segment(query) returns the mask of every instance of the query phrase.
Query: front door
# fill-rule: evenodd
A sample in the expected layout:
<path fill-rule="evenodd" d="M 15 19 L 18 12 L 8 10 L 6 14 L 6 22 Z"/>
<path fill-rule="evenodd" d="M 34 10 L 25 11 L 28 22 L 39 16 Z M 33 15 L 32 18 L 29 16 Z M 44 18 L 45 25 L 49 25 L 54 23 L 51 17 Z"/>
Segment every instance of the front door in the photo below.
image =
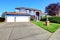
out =
<path fill-rule="evenodd" d="M 36 19 L 39 20 L 39 12 L 36 12 Z"/>

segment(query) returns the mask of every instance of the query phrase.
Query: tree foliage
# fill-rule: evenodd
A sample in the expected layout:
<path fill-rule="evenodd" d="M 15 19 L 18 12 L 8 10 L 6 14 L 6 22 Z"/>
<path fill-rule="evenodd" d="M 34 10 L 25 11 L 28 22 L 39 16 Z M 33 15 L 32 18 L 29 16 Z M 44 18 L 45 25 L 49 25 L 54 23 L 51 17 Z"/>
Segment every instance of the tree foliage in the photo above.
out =
<path fill-rule="evenodd" d="M 52 3 L 54 4 L 50 4 L 45 8 L 45 12 L 49 14 L 48 15 L 54 16 L 59 15 L 60 8 L 60 4 L 58 3 Z"/>
<path fill-rule="evenodd" d="M 1 16 L 1 18 L 5 18 L 5 14 L 8 12 L 3 12 Z"/>

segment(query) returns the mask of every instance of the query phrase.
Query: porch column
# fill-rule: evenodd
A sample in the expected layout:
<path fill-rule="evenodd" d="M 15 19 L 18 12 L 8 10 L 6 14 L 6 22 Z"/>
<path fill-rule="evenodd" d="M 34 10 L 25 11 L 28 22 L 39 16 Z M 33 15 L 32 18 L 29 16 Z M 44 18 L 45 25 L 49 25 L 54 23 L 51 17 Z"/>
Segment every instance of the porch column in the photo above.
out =
<path fill-rule="evenodd" d="M 40 21 L 38 16 L 36 16 L 36 20 L 39 22 Z"/>

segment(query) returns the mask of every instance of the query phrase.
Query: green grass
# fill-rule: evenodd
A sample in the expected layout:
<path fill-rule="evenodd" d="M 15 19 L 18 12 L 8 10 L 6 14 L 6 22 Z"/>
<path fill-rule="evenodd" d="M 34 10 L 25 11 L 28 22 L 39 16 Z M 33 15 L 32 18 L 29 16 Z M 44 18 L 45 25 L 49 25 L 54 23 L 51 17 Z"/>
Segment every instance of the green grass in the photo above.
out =
<path fill-rule="evenodd" d="M 0 22 L 0 25 L 4 23 L 5 22 Z"/>
<path fill-rule="evenodd" d="M 60 29 L 60 24 L 54 23 L 50 23 L 50 25 L 48 26 L 45 25 L 45 22 L 39 21 L 41 22 L 34 21 L 30 21 L 33 23 L 39 26 L 40 27 L 41 27 L 46 30 L 52 33 L 54 33 L 59 27 Z"/>

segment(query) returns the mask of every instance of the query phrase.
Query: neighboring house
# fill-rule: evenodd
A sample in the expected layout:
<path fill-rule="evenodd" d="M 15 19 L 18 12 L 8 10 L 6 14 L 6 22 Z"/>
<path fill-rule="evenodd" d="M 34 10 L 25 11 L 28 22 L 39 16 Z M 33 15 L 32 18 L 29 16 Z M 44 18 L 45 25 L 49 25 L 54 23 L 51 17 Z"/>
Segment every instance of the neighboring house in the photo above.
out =
<path fill-rule="evenodd" d="M 31 18 L 32 19 L 37 20 L 39 21 L 40 19 L 40 15 L 43 13 L 41 11 L 36 9 L 30 8 L 21 7 L 19 8 L 15 8 L 16 10 L 16 12 L 7 12 L 5 16 L 6 22 L 29 22 Z"/>

